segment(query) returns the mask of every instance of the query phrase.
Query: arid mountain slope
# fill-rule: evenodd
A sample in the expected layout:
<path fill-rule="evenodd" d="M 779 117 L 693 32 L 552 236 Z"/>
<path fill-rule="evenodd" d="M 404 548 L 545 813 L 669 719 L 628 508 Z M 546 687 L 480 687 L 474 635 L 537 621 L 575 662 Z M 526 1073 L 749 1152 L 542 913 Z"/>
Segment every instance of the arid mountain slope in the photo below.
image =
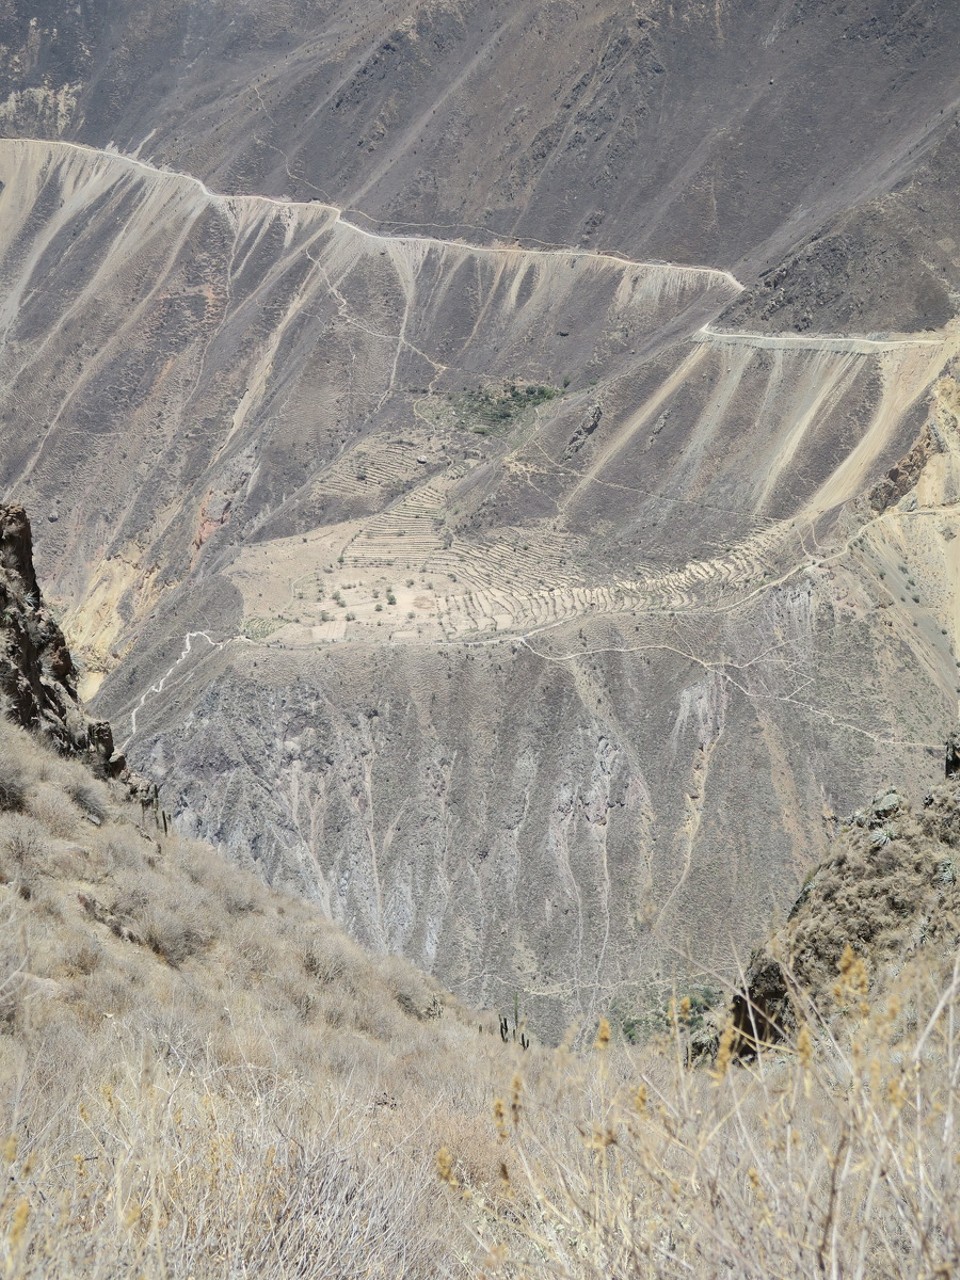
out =
<path fill-rule="evenodd" d="M 14 3 L 1 14 L 9 90 L 0 155 L 0 479 L 39 515 L 38 556 L 85 668 L 83 690 L 118 727 L 132 760 L 162 780 L 167 807 L 275 879 L 311 894 L 364 941 L 406 952 L 476 1003 L 523 999 L 544 1029 L 667 980 L 676 964 L 733 965 L 825 845 L 824 820 L 883 782 L 926 784 L 957 703 L 957 243 L 949 154 L 958 98 L 953 5 L 818 4 L 611 7 L 302 6 L 86 5 L 56 18 Z"/>
<path fill-rule="evenodd" d="M 511 1061 L 492 1018 L 471 1014 L 399 957 L 373 959 L 305 902 L 274 892 L 205 845 L 175 836 L 155 812 L 134 803 L 124 785 L 95 778 L 81 760 L 67 758 L 0 718 L 0 1120 L 6 1188 L 0 1209 L 0 1237 L 8 1269 L 26 1277 L 103 1277 L 124 1273 L 213 1277 L 228 1267 L 273 1276 L 475 1274 L 470 1237 L 455 1204 L 439 1204 L 433 1171 L 435 1151 L 445 1142 L 485 1185 L 495 1187 L 499 1157 L 493 1124 L 484 1125 L 497 1064 Z"/>
<path fill-rule="evenodd" d="M 110 727 L 90 724 L 75 702 L 70 654 L 42 599 L 30 552 L 30 527 L 22 508 L 2 506 L 0 514 L 0 1120 L 5 1189 L 0 1206 L 0 1245 L 6 1270 L 27 1277 L 107 1276 L 118 1273 L 212 1277 L 228 1266 L 274 1276 L 342 1274 L 345 1256 L 354 1275 L 470 1275 L 471 1239 L 459 1214 L 438 1203 L 433 1171 L 436 1148 L 444 1143 L 490 1187 L 500 1162 L 495 1133 L 479 1131 L 494 1073 L 521 1052 L 500 1039 L 495 1018 L 466 1009 L 400 957 L 371 957 L 306 902 L 269 889 L 205 844 L 180 837 L 143 785 L 136 792 L 105 756 Z"/>
<path fill-rule="evenodd" d="M 164 780 L 166 803 L 241 857 L 250 849 L 271 877 L 306 890 L 372 945 L 403 949 L 475 1000 L 500 1002 L 517 988 L 553 1028 L 623 984 L 657 984 L 696 935 L 701 957 L 723 965 L 740 939 L 754 936 L 822 840 L 820 815 L 875 784 L 874 743 L 901 777 L 920 780 L 954 702 L 955 591 L 950 550 L 958 445 L 952 379 L 941 383 L 926 442 L 877 508 L 857 497 L 912 450 L 934 381 L 954 355 L 953 335 L 753 337 L 717 326 L 739 285 L 726 273 L 642 265 L 590 254 L 480 247 L 363 232 L 329 206 L 216 196 L 195 181 L 71 145 L 12 141 L 0 145 L 5 184 L 0 206 L 7 326 L 1 353 L 4 479 L 45 515 L 40 555 L 88 669 L 85 688 L 121 727 L 133 759 Z"/>
<path fill-rule="evenodd" d="M 452 0 L 280 2 L 169 0 L 148 7 L 126 0 L 71 7 L 11 0 L 0 16 L 0 40 L 7 51 L 1 88 L 7 133 L 107 144 L 200 177 L 221 191 L 328 200 L 419 233 L 509 237 L 604 248 L 641 257 L 755 270 L 773 264 L 802 237 L 903 182 L 953 125 L 960 94 L 955 56 L 960 18 L 951 0 L 781 0 L 761 7 L 743 0 L 639 0 L 627 6 L 607 0 L 496 0 L 479 8 Z M 946 248 L 930 260 L 922 209 L 890 225 L 926 302 L 916 314 L 921 324 L 941 324 L 947 315 L 939 272 L 946 265 L 952 289 L 957 285 L 957 250 Z M 886 295 L 870 328 L 905 327 L 902 299 Z M 845 248 L 854 264 L 869 214 Z M 867 295 L 884 292 L 882 271 L 861 284 Z"/>

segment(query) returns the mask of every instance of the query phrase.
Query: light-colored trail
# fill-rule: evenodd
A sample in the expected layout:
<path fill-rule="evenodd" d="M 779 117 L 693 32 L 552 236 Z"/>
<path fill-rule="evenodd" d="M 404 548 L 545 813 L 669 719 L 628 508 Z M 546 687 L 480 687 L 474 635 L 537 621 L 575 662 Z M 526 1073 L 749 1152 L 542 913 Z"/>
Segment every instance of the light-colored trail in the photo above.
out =
<path fill-rule="evenodd" d="M 904 334 L 885 337 L 829 334 L 825 333 L 762 333 L 743 330 L 722 330 L 705 324 L 694 336 L 694 340 L 719 345 L 745 345 L 755 348 L 775 350 L 813 350 L 834 352 L 838 354 L 854 354 L 869 355 L 913 347 L 941 347 L 951 339 L 948 334 Z"/>
<path fill-rule="evenodd" d="M 658 270 L 710 279 L 741 292 L 746 288 L 731 272 L 709 266 L 636 260 L 619 253 L 594 251 L 562 246 L 530 248 L 520 243 L 477 244 L 422 234 L 385 233 L 363 227 L 344 216 L 350 212 L 367 217 L 361 210 L 350 210 L 319 199 L 300 201 L 260 194 L 230 194 L 214 191 L 202 179 L 187 173 L 157 166 L 136 156 L 124 154 L 112 148 L 98 148 L 81 143 L 39 138 L 0 138 L 0 153 L 44 149 L 52 156 L 74 154 L 95 162 L 125 167 L 155 182 L 178 182 L 195 188 L 205 201 L 238 215 L 241 210 L 261 207 L 297 211 L 339 223 L 361 237 L 383 244 L 410 244 L 447 250 L 454 248 L 476 255 L 511 256 L 584 261 L 611 266 L 619 270 Z M 940 347 L 958 340 L 956 333 L 880 335 L 843 335 L 823 333 L 763 333 L 740 330 L 725 330 L 706 324 L 693 335 L 694 342 L 724 345 L 742 345 L 771 350 L 809 349 L 867 355 L 875 355 L 904 348 Z"/>
<path fill-rule="evenodd" d="M 520 243 L 485 245 L 421 234 L 386 233 L 366 228 L 346 217 L 351 210 L 317 199 L 300 201 L 254 193 L 230 194 L 213 191 L 203 180 L 191 174 L 164 168 L 109 148 L 98 148 L 81 143 L 35 138 L 0 139 L 0 149 L 42 147 L 53 153 L 71 153 L 128 167 L 154 180 L 176 180 L 194 186 L 208 202 L 231 209 L 262 206 L 324 214 L 365 238 L 381 243 L 408 242 L 443 249 L 454 247 L 476 254 L 525 256 L 582 260 L 611 265 L 617 268 L 662 269 L 717 280 L 741 292 L 746 288 L 731 272 L 708 266 L 636 260 L 615 252 L 601 252 L 561 246 L 529 248 Z M 693 339 L 723 344 L 746 344 L 757 348 L 784 349 L 816 348 L 840 353 L 877 354 L 899 348 L 942 345 L 948 335 L 845 335 L 818 333 L 775 334 L 719 329 L 705 324 Z M 358 216 L 370 216 L 356 209 Z"/>
<path fill-rule="evenodd" d="M 194 640 L 202 639 L 214 650 L 221 650 L 231 640 L 215 641 L 204 631 L 193 631 L 184 635 L 184 645 L 180 655 L 160 679 L 145 690 L 130 715 L 130 733 L 119 748 L 121 752 L 125 750 L 136 733 L 137 716 L 151 697 L 162 693 L 168 681 L 191 654 Z"/>

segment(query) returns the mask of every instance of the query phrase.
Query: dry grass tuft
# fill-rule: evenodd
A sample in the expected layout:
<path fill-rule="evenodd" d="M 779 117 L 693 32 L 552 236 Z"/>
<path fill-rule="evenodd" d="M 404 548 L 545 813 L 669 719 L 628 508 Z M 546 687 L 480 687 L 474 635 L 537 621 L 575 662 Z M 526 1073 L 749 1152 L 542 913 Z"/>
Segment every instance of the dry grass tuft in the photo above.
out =
<path fill-rule="evenodd" d="M 525 1081 L 510 1124 L 503 1103 L 494 1119 L 510 1161 L 513 1207 L 486 1207 L 476 1238 L 492 1246 L 488 1262 L 490 1275 L 601 1278 L 720 1277 L 739 1280 L 824 1276 L 871 1280 L 953 1276 L 960 1273 L 960 1163 L 957 1159 L 956 1126 L 960 1111 L 960 958 L 946 974 L 912 968 L 880 1004 L 866 1002 L 861 972 L 849 958 L 837 976 L 846 1011 L 826 1024 L 810 1006 L 790 1042 L 764 1051 L 746 1065 L 722 1054 L 712 1069 L 686 1069 L 682 1037 L 675 1035 L 638 1051 L 598 1042 L 589 1058 L 559 1060 L 545 1079 Z"/>

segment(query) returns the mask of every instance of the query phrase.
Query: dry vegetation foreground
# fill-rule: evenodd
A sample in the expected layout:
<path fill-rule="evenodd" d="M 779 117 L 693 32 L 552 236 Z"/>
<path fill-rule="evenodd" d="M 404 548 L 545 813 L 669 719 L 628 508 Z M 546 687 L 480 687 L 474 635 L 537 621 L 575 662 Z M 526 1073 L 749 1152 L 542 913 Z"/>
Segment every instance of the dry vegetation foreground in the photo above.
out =
<path fill-rule="evenodd" d="M 616 1042 L 603 1022 L 592 1049 L 519 1052 L 407 964 L 365 955 L 307 905 L 274 893 L 203 846 L 168 835 L 115 784 L 105 784 L 8 725 L 0 731 L 0 1260 L 4 1277 L 450 1277 L 950 1277 L 960 1269 L 960 1192 L 955 1128 L 960 1057 L 957 967 L 901 974 L 894 992 L 874 1001 L 863 965 L 847 955 L 834 986 L 830 1024 L 801 1007 L 792 1041 L 741 1063 L 727 1031 L 712 1066 L 690 1069 L 685 1059 L 687 1004 L 680 1000 L 663 1041 L 637 1049 Z"/>

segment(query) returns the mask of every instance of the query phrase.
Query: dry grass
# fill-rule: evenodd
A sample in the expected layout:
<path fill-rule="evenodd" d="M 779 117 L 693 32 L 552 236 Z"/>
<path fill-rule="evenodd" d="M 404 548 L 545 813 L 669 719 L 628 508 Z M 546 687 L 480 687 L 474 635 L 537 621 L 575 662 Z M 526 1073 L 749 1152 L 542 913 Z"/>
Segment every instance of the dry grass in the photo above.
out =
<path fill-rule="evenodd" d="M 431 981 L 398 958 L 371 958 L 304 903 L 273 892 L 199 843 L 166 836 L 115 788 L 92 779 L 82 765 L 55 757 L 18 730 L 0 724 L 0 766 L 18 803 L 0 814 L 0 1138 L 6 1169 L 0 1201 L 0 1266 L 7 1277 L 422 1276 L 470 1274 L 474 1247 L 458 1204 L 445 1200 L 433 1172 L 433 1154 L 446 1136 L 474 1126 L 503 1048 Z M 474 1064 L 466 1082 L 457 1081 L 459 1063 Z M 486 1138 L 493 1169 L 495 1133 Z"/>
<path fill-rule="evenodd" d="M 430 980 L 400 960 L 369 957 L 305 904 L 272 892 L 197 843 L 166 837 L 128 805 L 121 790 L 91 781 L 81 766 L 50 755 L 17 731 L 0 727 L 0 793 L 19 797 L 0 813 L 0 1264 L 8 1278 L 141 1276 L 154 1280 L 218 1277 L 562 1277 L 593 1280 L 686 1276 L 728 1280 L 948 1278 L 960 1272 L 960 1192 L 955 1128 L 960 1066 L 960 965 L 934 974 L 929 956 L 901 974 L 896 993 L 873 1001 L 862 963 L 847 955 L 832 993 L 830 1021 L 801 1006 L 792 1039 L 745 1065 L 734 1060 L 728 1033 L 712 1070 L 686 1067 L 683 1002 L 662 1039 L 639 1049 L 614 1042 L 603 1023 L 593 1050 L 578 1054 L 501 1044 L 494 1020 L 483 1030 Z"/>
<path fill-rule="evenodd" d="M 686 1067 L 681 1013 L 672 1034 L 638 1052 L 599 1042 L 588 1059 L 569 1058 L 545 1079 L 517 1080 L 499 1104 L 515 1212 L 488 1214 L 481 1238 L 490 1244 L 489 1274 L 510 1277 L 628 1278 L 695 1277 L 730 1280 L 803 1280 L 811 1276 L 880 1280 L 916 1277 L 945 1280 L 960 1273 L 960 1174 L 956 1130 L 960 1100 L 960 958 L 951 973 L 904 973 L 896 989 L 875 1009 L 866 1001 L 862 967 L 855 962 L 836 981 L 844 1011 L 828 1027 L 809 1006 L 791 1043 L 766 1050 L 751 1064 L 734 1061 L 728 1032 L 712 1070 Z M 459 1181 L 454 1159 L 444 1174 L 453 1185 Z"/>

